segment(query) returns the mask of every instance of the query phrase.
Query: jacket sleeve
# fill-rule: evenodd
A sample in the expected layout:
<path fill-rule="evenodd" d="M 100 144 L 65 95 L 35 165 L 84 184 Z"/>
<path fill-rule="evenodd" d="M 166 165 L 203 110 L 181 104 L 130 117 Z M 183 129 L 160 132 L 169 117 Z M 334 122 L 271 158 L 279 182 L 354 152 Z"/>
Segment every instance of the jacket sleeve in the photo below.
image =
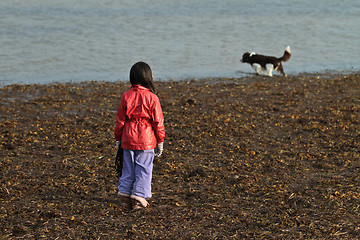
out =
<path fill-rule="evenodd" d="M 125 124 L 126 116 L 126 105 L 124 100 L 124 96 L 123 98 L 122 96 L 120 104 L 118 108 L 116 121 L 114 133 L 116 141 L 120 141 L 121 139 L 123 128 Z"/>
<path fill-rule="evenodd" d="M 155 101 L 155 105 L 152 112 L 152 119 L 153 119 L 152 123 L 152 127 L 155 133 L 156 139 L 158 144 L 159 143 L 164 142 L 165 136 L 164 119 L 162 110 L 159 99 L 156 96 Z"/>

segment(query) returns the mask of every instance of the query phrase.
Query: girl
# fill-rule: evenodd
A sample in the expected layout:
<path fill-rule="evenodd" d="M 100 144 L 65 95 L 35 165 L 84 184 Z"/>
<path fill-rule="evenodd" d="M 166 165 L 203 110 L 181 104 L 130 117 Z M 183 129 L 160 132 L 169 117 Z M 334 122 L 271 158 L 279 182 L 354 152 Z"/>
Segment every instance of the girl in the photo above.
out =
<path fill-rule="evenodd" d="M 122 94 L 121 101 L 118 109 L 115 130 L 115 138 L 118 146 L 121 142 L 121 148 L 123 148 L 123 160 L 124 164 L 118 186 L 118 194 L 121 200 L 126 207 L 134 209 L 146 208 L 149 203 L 145 200 L 152 196 L 151 191 L 151 184 L 154 156 L 161 156 L 163 149 L 163 144 L 165 136 L 164 121 L 162 110 L 159 99 L 155 94 L 155 90 L 152 73 L 150 66 L 143 62 L 138 62 L 131 67 L 130 76 L 131 89 Z"/>

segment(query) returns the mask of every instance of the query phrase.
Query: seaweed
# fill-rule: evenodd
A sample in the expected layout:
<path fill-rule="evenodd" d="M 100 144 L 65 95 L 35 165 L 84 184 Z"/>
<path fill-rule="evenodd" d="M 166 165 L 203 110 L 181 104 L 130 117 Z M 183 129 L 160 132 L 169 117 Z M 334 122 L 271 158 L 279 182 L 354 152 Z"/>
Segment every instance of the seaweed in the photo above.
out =
<path fill-rule="evenodd" d="M 0 177 L 0 239 L 114 239 L 315 239 L 357 239 L 360 234 L 360 174 L 360 77 L 358 73 L 346 74 L 303 74 L 294 76 L 273 78 L 256 76 L 232 79 L 223 78 L 161 82 L 155 82 L 165 117 L 166 137 L 163 155 L 154 161 L 153 184 L 153 196 L 150 200 L 150 207 L 142 211 L 126 211 L 121 205 L 116 195 L 117 177 L 114 167 L 114 159 L 117 151 L 113 134 L 116 112 L 122 93 L 130 88 L 128 83 L 99 82 L 63 83 L 44 85 L 11 85 L 0 88 Z"/>

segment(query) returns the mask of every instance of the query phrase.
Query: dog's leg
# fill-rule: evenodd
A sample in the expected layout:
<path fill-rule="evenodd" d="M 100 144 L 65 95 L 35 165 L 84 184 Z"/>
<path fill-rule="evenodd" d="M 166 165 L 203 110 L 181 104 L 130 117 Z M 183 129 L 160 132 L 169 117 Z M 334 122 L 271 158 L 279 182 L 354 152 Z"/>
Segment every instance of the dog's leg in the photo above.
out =
<path fill-rule="evenodd" d="M 280 63 L 277 69 L 276 70 L 284 76 L 286 77 L 287 76 L 284 71 L 283 68 L 282 64 Z"/>
<path fill-rule="evenodd" d="M 266 64 L 266 75 L 271 76 L 272 76 L 272 72 L 274 69 L 274 68 L 273 64 Z"/>
<path fill-rule="evenodd" d="M 251 65 L 252 67 L 258 75 L 261 75 L 262 69 L 261 65 L 256 63 L 254 63 Z"/>

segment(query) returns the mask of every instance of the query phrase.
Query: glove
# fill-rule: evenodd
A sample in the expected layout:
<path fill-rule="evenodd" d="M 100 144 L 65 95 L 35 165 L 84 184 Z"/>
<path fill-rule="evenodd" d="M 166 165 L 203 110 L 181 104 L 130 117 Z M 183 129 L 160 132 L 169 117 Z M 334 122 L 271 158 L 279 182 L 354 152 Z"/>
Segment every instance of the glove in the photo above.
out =
<path fill-rule="evenodd" d="M 120 142 L 121 141 L 116 141 L 116 148 L 119 148 Z"/>
<path fill-rule="evenodd" d="M 160 157 L 162 155 L 163 149 L 163 142 L 159 143 L 158 143 L 156 148 L 155 149 L 155 155 L 156 157 Z"/>

